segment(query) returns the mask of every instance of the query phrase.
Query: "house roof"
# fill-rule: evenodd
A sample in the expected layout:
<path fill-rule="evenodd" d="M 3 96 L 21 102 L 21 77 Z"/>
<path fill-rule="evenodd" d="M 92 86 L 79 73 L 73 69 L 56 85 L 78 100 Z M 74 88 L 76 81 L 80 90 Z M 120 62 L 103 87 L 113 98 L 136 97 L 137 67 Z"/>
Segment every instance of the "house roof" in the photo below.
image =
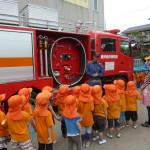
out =
<path fill-rule="evenodd" d="M 121 32 L 124 33 L 128 33 L 132 32 L 137 31 L 150 30 L 150 24 L 145 24 L 147 25 L 143 25 L 132 27 L 131 27 Z"/>

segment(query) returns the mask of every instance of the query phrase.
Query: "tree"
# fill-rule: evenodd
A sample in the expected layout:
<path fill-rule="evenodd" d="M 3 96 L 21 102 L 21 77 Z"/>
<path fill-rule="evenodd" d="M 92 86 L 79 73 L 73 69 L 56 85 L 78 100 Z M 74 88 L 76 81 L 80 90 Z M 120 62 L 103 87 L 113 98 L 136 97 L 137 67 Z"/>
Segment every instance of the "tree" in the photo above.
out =
<path fill-rule="evenodd" d="M 141 31 L 134 31 L 136 32 L 131 32 L 131 35 L 136 39 L 136 43 L 134 47 L 135 50 L 137 50 L 137 56 L 135 53 L 135 57 L 137 57 L 144 58 L 145 56 L 143 53 L 143 48 L 144 40 L 146 39 L 146 35 L 143 35 Z"/>

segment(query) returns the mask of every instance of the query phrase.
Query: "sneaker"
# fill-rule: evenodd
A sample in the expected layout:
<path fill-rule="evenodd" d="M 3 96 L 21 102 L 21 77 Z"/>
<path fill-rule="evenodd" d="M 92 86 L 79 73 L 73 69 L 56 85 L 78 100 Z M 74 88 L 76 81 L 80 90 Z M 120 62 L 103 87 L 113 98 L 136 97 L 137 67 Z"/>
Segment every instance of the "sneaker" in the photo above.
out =
<path fill-rule="evenodd" d="M 150 124 L 146 123 L 145 124 L 141 124 L 142 127 L 146 127 L 150 128 Z"/>
<path fill-rule="evenodd" d="M 67 138 L 67 135 L 62 135 L 62 137 Z"/>
<path fill-rule="evenodd" d="M 127 129 L 129 126 L 129 124 L 126 124 Z"/>
<path fill-rule="evenodd" d="M 137 127 L 137 125 L 133 125 L 133 128 L 136 129 Z"/>
<path fill-rule="evenodd" d="M 55 144 L 56 144 L 57 140 L 56 140 L 52 143 Z"/>
<path fill-rule="evenodd" d="M 148 124 L 148 121 L 145 121 L 145 124 Z"/>
<path fill-rule="evenodd" d="M 118 138 L 122 137 L 121 136 L 121 134 L 119 133 L 115 136 Z"/>
<path fill-rule="evenodd" d="M 86 142 L 83 142 L 82 146 L 85 147 L 86 147 Z"/>
<path fill-rule="evenodd" d="M 126 127 L 124 125 L 120 127 L 120 129 L 124 129 Z"/>
<path fill-rule="evenodd" d="M 106 143 L 106 139 L 103 139 L 99 140 L 99 143 L 100 145 Z"/>
<path fill-rule="evenodd" d="M 93 141 L 97 141 L 95 140 L 99 139 L 99 136 L 95 136 L 94 138 L 93 136 Z"/>
<path fill-rule="evenodd" d="M 109 134 L 106 134 L 107 137 L 112 138 L 113 138 L 113 136 Z"/>
<path fill-rule="evenodd" d="M 86 147 L 89 147 L 90 146 L 90 142 L 86 142 Z"/>

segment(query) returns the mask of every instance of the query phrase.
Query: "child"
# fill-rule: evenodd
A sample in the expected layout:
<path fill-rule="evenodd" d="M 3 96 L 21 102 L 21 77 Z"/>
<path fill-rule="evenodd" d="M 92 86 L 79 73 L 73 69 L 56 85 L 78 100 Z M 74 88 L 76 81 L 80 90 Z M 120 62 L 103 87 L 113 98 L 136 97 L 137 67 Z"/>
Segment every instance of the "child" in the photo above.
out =
<path fill-rule="evenodd" d="M 73 89 L 73 95 L 76 99 L 76 106 L 78 106 L 78 101 L 80 89 L 80 86 L 75 86 Z"/>
<path fill-rule="evenodd" d="M 0 150 L 7 150 L 7 147 L 9 138 L 8 134 L 9 135 L 7 128 L 3 126 L 3 120 L 6 120 L 5 115 L 1 110 L 0 108 Z M 1 103 L 5 98 L 5 94 L 1 94 L 0 97 L 0 105 Z"/>
<path fill-rule="evenodd" d="M 70 88 L 66 85 L 61 85 L 56 96 L 57 99 L 56 102 L 58 109 L 60 115 L 62 115 L 65 107 L 65 99 L 67 96 L 69 89 Z M 67 134 L 65 122 L 62 118 L 61 123 L 61 127 L 62 135 L 65 139 L 67 136 Z"/>
<path fill-rule="evenodd" d="M 73 150 L 73 146 L 74 142 L 77 148 L 77 150 L 82 150 L 82 143 L 81 139 L 82 129 L 80 123 L 81 119 L 82 120 L 80 116 L 77 111 L 76 106 L 76 100 L 74 96 L 70 95 L 66 97 L 65 102 L 65 107 L 62 117 L 65 121 L 65 122 L 67 129 L 68 145 L 68 150 Z"/>
<path fill-rule="evenodd" d="M 73 95 L 77 100 L 79 97 L 80 86 L 75 86 L 73 89 Z"/>
<path fill-rule="evenodd" d="M 32 88 L 23 88 L 19 90 L 18 95 L 23 96 L 25 96 L 25 98 L 23 98 L 22 109 L 22 110 L 28 112 L 32 117 L 33 112 L 32 107 L 29 102 L 30 95 L 32 91 Z"/>
<path fill-rule="evenodd" d="M 53 100 L 52 97 L 49 103 L 48 108 L 51 112 L 55 119 L 58 119 L 56 120 L 60 121 L 60 119 L 56 114 L 53 109 L 53 103 L 52 105 L 53 101 Z M 53 94 L 54 89 L 53 88 L 49 86 L 46 86 L 42 88 L 42 92 L 47 91 L 51 93 L 53 96 Z"/>
<path fill-rule="evenodd" d="M 120 80 L 114 80 L 114 84 L 116 85 L 117 89 L 117 93 L 119 94 L 121 103 L 120 112 L 121 112 L 120 115 L 120 120 L 119 118 L 120 122 L 120 128 L 122 128 L 120 129 L 125 128 L 126 121 L 125 116 L 126 106 L 125 91 L 124 90 L 125 86 L 125 82 L 123 80 L 119 79 Z"/>
<path fill-rule="evenodd" d="M 125 91 L 126 105 L 126 113 L 125 111 L 126 125 L 128 128 L 129 124 L 129 120 L 131 119 L 133 122 L 133 128 L 136 129 L 137 125 L 136 123 L 138 118 L 137 111 L 138 111 L 138 107 L 137 100 L 141 100 L 141 96 L 139 92 L 136 89 L 136 85 L 134 81 L 129 81 L 127 84 L 127 90 Z"/>
<path fill-rule="evenodd" d="M 12 146 L 14 150 L 18 149 L 24 149 L 33 150 L 32 144 L 30 139 L 30 135 L 28 131 L 28 124 L 31 120 L 31 116 L 30 114 L 26 112 L 21 110 L 22 97 L 18 95 L 13 95 L 15 96 L 11 96 L 8 100 L 8 105 L 9 109 L 7 114 L 6 117 L 6 123 L 10 132 L 11 136 L 11 138 Z M 33 127 L 34 125 L 32 121 Z"/>
<path fill-rule="evenodd" d="M 104 137 L 103 133 L 105 129 L 106 125 L 106 110 L 108 106 L 107 102 L 103 99 L 102 98 L 102 90 L 100 86 L 99 85 L 95 85 L 94 87 L 93 85 L 92 91 L 92 95 L 94 102 L 94 110 L 93 112 L 94 124 L 92 128 L 93 130 L 93 141 L 97 140 L 99 137 L 100 141 L 99 139 L 99 144 L 103 144 L 106 143 L 106 139 L 104 139 Z M 96 132 L 98 129 L 99 135 L 100 136 L 96 136 Z"/>
<path fill-rule="evenodd" d="M 93 99 L 91 95 L 91 87 L 87 84 L 82 84 L 80 87 L 79 97 L 78 102 L 78 108 L 79 114 L 80 114 L 82 119 L 81 124 L 83 133 L 82 134 L 82 142 L 84 147 L 88 147 L 90 146 L 90 142 L 92 126 L 94 122 L 93 120 L 93 116 L 92 112 L 94 109 Z"/>
<path fill-rule="evenodd" d="M 22 111 L 26 111 L 28 113 L 32 116 L 33 114 L 33 110 L 31 104 L 29 102 L 30 95 L 33 89 L 31 88 L 23 88 L 19 90 L 18 95 L 22 96 L 23 99 L 22 104 Z M 31 141 L 32 140 L 36 138 L 36 134 L 34 129 L 31 125 L 30 123 L 28 127 L 28 129 L 31 137 Z"/>
<path fill-rule="evenodd" d="M 108 134 L 105 134 L 108 136 L 106 137 L 113 138 L 112 132 L 113 126 L 114 123 L 115 125 L 116 133 L 116 137 L 119 138 L 120 138 L 121 134 L 120 133 L 120 124 L 119 120 L 120 116 L 120 98 L 117 92 L 117 89 L 115 85 L 112 84 L 108 85 L 106 93 L 108 94 L 104 96 L 104 97 L 108 104 L 107 112 L 108 128 Z"/>
<path fill-rule="evenodd" d="M 53 143 L 55 139 L 54 131 L 53 130 L 53 126 L 54 124 L 52 119 L 52 115 L 50 111 L 48 111 L 48 103 L 52 93 L 45 91 L 41 93 L 39 93 L 36 97 L 36 105 L 34 110 L 33 115 L 36 125 L 37 135 L 39 147 L 39 150 L 45 150 L 45 146 L 46 148 L 46 150 L 53 150 Z"/>

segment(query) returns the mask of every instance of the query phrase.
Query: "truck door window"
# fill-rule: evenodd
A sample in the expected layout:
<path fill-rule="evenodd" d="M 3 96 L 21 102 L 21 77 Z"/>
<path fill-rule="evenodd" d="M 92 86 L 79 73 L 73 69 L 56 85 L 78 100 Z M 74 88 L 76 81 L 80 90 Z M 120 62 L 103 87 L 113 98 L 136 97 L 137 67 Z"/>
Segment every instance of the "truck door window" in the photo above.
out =
<path fill-rule="evenodd" d="M 94 51 L 95 49 L 95 39 L 93 37 L 91 40 L 91 50 Z"/>
<path fill-rule="evenodd" d="M 101 44 L 102 52 L 116 52 L 116 40 L 115 39 L 105 38 L 101 38 Z"/>
<path fill-rule="evenodd" d="M 130 45 L 128 41 L 122 41 L 124 40 L 120 41 L 120 43 L 121 53 L 122 53 L 128 56 L 131 56 Z"/>

